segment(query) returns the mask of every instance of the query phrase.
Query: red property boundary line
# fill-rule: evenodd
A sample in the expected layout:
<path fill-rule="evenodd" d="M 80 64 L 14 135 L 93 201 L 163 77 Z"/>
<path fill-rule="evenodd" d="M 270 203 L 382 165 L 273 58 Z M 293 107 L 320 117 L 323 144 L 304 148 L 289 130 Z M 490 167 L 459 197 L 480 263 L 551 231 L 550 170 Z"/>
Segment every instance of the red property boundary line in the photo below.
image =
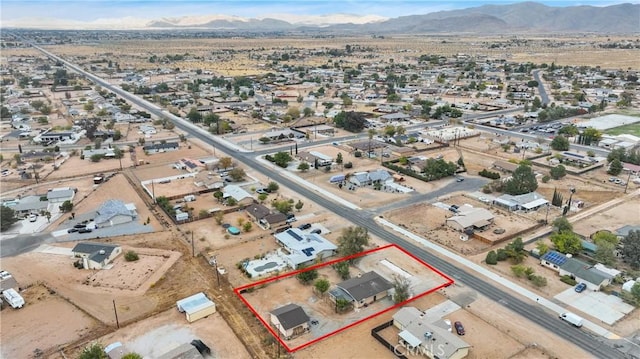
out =
<path fill-rule="evenodd" d="M 280 343 L 289 353 L 294 352 L 355 326 L 361 323 L 418 299 L 442 288 L 447 287 L 454 283 L 454 280 L 449 277 L 427 263 L 395 244 L 390 244 L 385 246 L 340 258 L 327 262 L 314 265 L 300 270 L 296 270 L 276 277 L 269 278 L 256 282 L 234 288 L 235 293 L 260 321 L 265 327 Z M 242 292 L 250 288 L 266 284 L 297 275 L 299 273 L 332 265 L 336 263 L 355 258 L 357 258 L 390 248 L 396 248 L 413 259 L 426 267 L 446 280 L 446 282 L 425 292 L 415 296 L 407 300 L 380 311 L 334 331 L 321 336 L 313 340 L 293 348 L 289 347 L 280 336 L 265 320 L 248 301 L 243 297 Z"/>

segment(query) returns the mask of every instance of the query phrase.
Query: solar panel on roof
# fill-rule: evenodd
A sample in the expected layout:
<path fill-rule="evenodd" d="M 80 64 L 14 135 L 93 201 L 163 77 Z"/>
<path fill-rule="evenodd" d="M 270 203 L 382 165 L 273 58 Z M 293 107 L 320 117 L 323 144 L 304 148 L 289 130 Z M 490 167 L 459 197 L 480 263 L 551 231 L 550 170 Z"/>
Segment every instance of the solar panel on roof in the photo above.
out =
<path fill-rule="evenodd" d="M 566 256 L 560 253 L 556 252 L 549 252 L 545 254 L 544 259 L 552 263 L 557 265 L 561 265 L 565 263 L 567 260 Z"/>
<path fill-rule="evenodd" d="M 287 229 L 287 233 L 297 240 L 300 241 L 304 240 L 303 239 L 303 238 L 293 231 L 289 229 L 288 231 Z"/>
<path fill-rule="evenodd" d="M 306 248 L 301 251 L 305 254 L 305 255 L 309 257 L 312 256 L 312 253 L 315 249 L 312 247 L 308 247 L 310 248 Z"/>

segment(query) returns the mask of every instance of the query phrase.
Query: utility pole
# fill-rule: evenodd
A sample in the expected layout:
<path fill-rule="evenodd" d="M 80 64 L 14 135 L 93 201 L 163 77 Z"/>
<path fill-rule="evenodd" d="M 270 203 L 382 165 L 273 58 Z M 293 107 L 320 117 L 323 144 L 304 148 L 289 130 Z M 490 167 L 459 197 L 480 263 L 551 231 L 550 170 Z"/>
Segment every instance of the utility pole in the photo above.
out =
<path fill-rule="evenodd" d="M 627 180 L 625 184 L 624 194 L 625 193 L 626 195 L 627 191 L 629 182 L 631 174 L 631 170 L 629 170 L 629 172 Z"/>
<path fill-rule="evenodd" d="M 113 303 L 114 312 L 117 326 L 118 330 L 120 328 L 119 323 L 117 312 L 115 301 L 115 299 L 112 301 Z"/>
<path fill-rule="evenodd" d="M 195 251 L 194 234 L 192 229 L 191 233 L 191 237 L 192 251 L 192 256 L 195 257 Z"/>

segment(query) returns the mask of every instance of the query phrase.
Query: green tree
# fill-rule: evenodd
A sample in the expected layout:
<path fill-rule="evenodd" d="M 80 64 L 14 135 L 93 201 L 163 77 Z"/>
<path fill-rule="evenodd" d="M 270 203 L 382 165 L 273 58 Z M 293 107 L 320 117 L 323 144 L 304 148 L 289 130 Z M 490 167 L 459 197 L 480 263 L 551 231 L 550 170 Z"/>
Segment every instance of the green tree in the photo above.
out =
<path fill-rule="evenodd" d="M 15 214 L 15 211 L 9 207 L 3 205 L 1 206 L 0 207 L 0 231 L 4 231 L 9 228 L 15 223 L 19 220 L 18 219 Z"/>
<path fill-rule="evenodd" d="M 131 250 L 130 250 L 126 252 L 124 256 L 125 261 L 130 262 L 139 260 L 139 256 L 135 251 Z"/>
<path fill-rule="evenodd" d="M 315 281 L 314 286 L 317 291 L 321 294 L 323 294 L 328 290 L 330 286 L 330 282 L 326 279 L 322 278 Z"/>
<path fill-rule="evenodd" d="M 237 182 L 241 181 L 245 178 L 246 174 L 244 170 L 241 168 L 238 167 L 233 169 L 228 173 L 231 178 L 235 181 Z"/>
<path fill-rule="evenodd" d="M 610 164 L 607 173 L 611 175 L 618 175 L 622 172 L 623 168 L 623 166 L 620 160 L 618 159 L 614 159 Z"/>
<path fill-rule="evenodd" d="M 533 275 L 529 277 L 530 281 L 537 287 L 543 287 L 547 285 L 547 280 L 545 277 L 537 275 Z"/>
<path fill-rule="evenodd" d="M 566 169 L 563 165 L 559 165 L 552 168 L 551 167 L 550 173 L 551 177 L 555 180 L 557 180 L 565 176 L 566 176 Z"/>
<path fill-rule="evenodd" d="M 233 159 L 230 157 L 221 157 L 219 160 L 218 164 L 218 168 L 225 170 L 232 167 L 233 165 Z"/>
<path fill-rule="evenodd" d="M 495 251 L 493 250 L 492 250 L 488 252 L 486 257 L 485 259 L 485 263 L 489 265 L 496 265 L 497 263 L 497 255 Z"/>
<path fill-rule="evenodd" d="M 343 229 L 341 235 L 338 239 L 338 253 L 342 256 L 349 256 L 363 251 L 365 246 L 367 246 L 369 242 L 369 235 L 367 229 L 362 227 L 351 227 L 353 226 Z M 352 262 L 354 260 L 349 260 Z"/>
<path fill-rule="evenodd" d="M 296 275 L 296 277 L 302 284 L 307 285 L 313 282 L 318 276 L 318 274 L 317 270 L 313 269 L 311 270 L 304 270 Z"/>
<path fill-rule="evenodd" d="M 84 348 L 79 357 L 79 359 L 107 359 L 108 357 L 104 350 L 103 346 L 99 342 L 95 342 Z"/>
<path fill-rule="evenodd" d="M 398 304 L 404 302 L 410 298 L 409 284 L 410 284 L 408 280 L 405 277 L 395 276 L 394 277 L 393 285 L 394 289 L 393 299 L 395 304 Z"/>
<path fill-rule="evenodd" d="M 301 200 L 297 200 L 299 201 L 295 204 L 295 209 L 299 212 L 300 212 L 304 205 L 304 204 Z"/>
<path fill-rule="evenodd" d="M 603 240 L 597 243 L 597 248 L 594 254 L 594 259 L 599 262 L 606 265 L 611 265 L 615 264 L 616 260 L 615 251 L 616 247 L 615 244 Z"/>
<path fill-rule="evenodd" d="M 348 262 L 346 261 L 342 261 L 333 265 L 333 267 L 336 271 L 342 280 L 346 280 L 350 278 L 350 266 Z"/>
<path fill-rule="evenodd" d="M 308 117 L 312 116 L 314 112 L 313 109 L 309 108 L 310 107 L 306 107 L 303 109 L 303 113 L 304 117 Z"/>
<path fill-rule="evenodd" d="M 553 244 L 558 251 L 566 254 L 568 253 L 574 255 L 579 253 L 582 249 L 582 244 L 580 239 L 577 235 L 572 232 L 556 232 L 558 233 L 553 233 L 550 237 Z"/>
<path fill-rule="evenodd" d="M 267 188 L 268 192 L 273 193 L 273 192 L 277 192 L 279 190 L 279 186 L 276 182 L 272 181 L 268 183 Z"/>
<path fill-rule="evenodd" d="M 298 119 L 300 116 L 300 111 L 298 107 L 292 107 L 288 109 L 286 114 L 290 116 L 291 116 L 292 119 Z"/>
<path fill-rule="evenodd" d="M 564 217 L 557 217 L 552 223 L 555 231 L 559 233 L 564 233 L 571 232 L 573 231 L 573 227 L 571 223 Z"/>
<path fill-rule="evenodd" d="M 614 234 L 610 232 L 606 231 L 599 231 L 593 236 L 593 240 L 596 245 L 598 245 L 602 242 L 607 242 L 612 244 L 616 247 L 619 241 L 618 237 Z"/>
<path fill-rule="evenodd" d="M 73 208 L 73 203 L 69 200 L 64 201 L 60 207 L 59 207 L 62 212 L 70 212 Z"/>
<path fill-rule="evenodd" d="M 303 162 L 300 163 L 297 168 L 299 170 L 302 172 L 304 172 L 308 171 L 310 167 L 308 163 L 303 161 Z"/>
<path fill-rule="evenodd" d="M 133 352 L 131 353 L 126 354 L 120 359 L 143 359 L 143 358 L 140 354 L 134 353 Z"/>
<path fill-rule="evenodd" d="M 524 194 L 532 192 L 536 190 L 538 186 L 537 181 L 534 174 L 532 168 L 526 165 L 520 165 L 514 172 L 511 179 L 507 181 L 504 187 L 505 192 L 511 195 L 517 195 Z"/>
<path fill-rule="evenodd" d="M 258 195 L 258 201 L 259 199 L 260 203 L 263 203 L 268 197 L 269 196 L 265 193 L 262 193 Z"/>
<path fill-rule="evenodd" d="M 242 226 L 243 231 L 245 232 L 249 232 L 251 231 L 253 226 L 251 222 L 247 221 Z"/>
<path fill-rule="evenodd" d="M 511 266 L 511 270 L 514 275 L 519 278 L 522 278 L 524 275 L 525 277 L 526 267 L 523 265 L 519 264 L 517 265 Z"/>
<path fill-rule="evenodd" d="M 280 151 L 282 152 L 277 152 L 273 157 L 275 164 L 285 169 L 288 165 L 293 159 L 289 153 L 288 152 Z"/>
<path fill-rule="evenodd" d="M 293 207 L 292 203 L 286 200 L 281 200 L 283 201 L 274 201 L 272 202 L 272 206 L 278 211 L 284 214 L 286 214 L 290 213 Z"/>
<path fill-rule="evenodd" d="M 203 121 L 203 119 L 202 114 L 198 111 L 196 107 L 192 107 L 189 112 L 188 111 L 187 117 L 191 122 L 195 123 L 199 123 Z"/>
<path fill-rule="evenodd" d="M 624 261 L 630 265 L 634 269 L 640 269 L 640 231 L 636 230 L 634 231 L 630 231 L 628 235 L 622 239 L 621 243 L 623 247 L 622 248 L 622 254 Z"/>
<path fill-rule="evenodd" d="M 93 101 L 88 101 L 84 106 L 84 110 L 88 112 L 90 112 L 94 110 L 94 105 Z"/>
<path fill-rule="evenodd" d="M 228 197 L 226 200 L 226 204 L 229 206 L 235 206 L 237 204 L 237 200 L 236 199 L 232 197 Z"/>
<path fill-rule="evenodd" d="M 561 135 L 557 135 L 552 141 L 550 145 L 552 149 L 559 151 L 565 151 L 569 150 L 569 142 L 567 138 Z"/>
<path fill-rule="evenodd" d="M 343 161 L 343 156 L 341 152 L 339 152 L 336 157 L 336 162 L 338 165 L 342 165 L 344 160 Z"/>
<path fill-rule="evenodd" d="M 548 252 L 549 248 L 547 244 L 541 241 L 539 241 L 536 243 L 536 247 L 538 251 L 540 256 L 541 256 Z"/>

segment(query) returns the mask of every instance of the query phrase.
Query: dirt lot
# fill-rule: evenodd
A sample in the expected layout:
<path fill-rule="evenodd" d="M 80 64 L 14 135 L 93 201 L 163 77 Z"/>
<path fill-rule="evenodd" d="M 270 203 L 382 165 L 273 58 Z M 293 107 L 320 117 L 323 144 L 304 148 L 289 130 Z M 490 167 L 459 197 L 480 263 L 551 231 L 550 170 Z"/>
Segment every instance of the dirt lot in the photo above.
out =
<path fill-rule="evenodd" d="M 634 225 L 639 223 L 637 209 L 640 208 L 640 199 L 638 196 L 616 206 L 592 216 L 587 220 L 580 221 L 573 224 L 574 230 L 575 232 L 588 237 L 589 236 L 600 230 L 608 230 L 612 232 L 625 225 Z"/>
<path fill-rule="evenodd" d="M 35 284 L 21 293 L 27 303 L 21 310 L 15 310 L 5 305 L 0 313 L 2 342 L 1 357 L 6 358 L 24 358 L 31 357 L 38 349 L 42 351 L 72 342 L 101 326 L 99 322 L 54 292 L 41 285 Z"/>

